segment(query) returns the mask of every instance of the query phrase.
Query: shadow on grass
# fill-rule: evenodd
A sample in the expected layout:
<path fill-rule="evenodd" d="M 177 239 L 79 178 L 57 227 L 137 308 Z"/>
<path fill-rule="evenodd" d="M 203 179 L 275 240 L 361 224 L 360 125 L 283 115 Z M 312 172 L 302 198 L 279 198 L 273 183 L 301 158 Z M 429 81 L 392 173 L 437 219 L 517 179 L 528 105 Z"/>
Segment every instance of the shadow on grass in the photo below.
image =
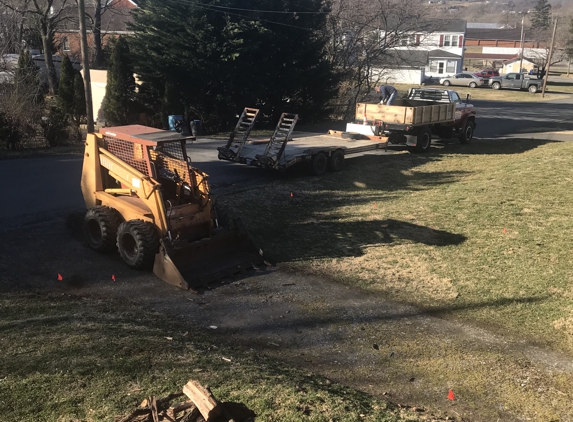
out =
<path fill-rule="evenodd" d="M 434 246 L 449 246 L 458 245 L 466 241 L 466 236 L 394 219 L 385 220 L 359 221 L 340 222 L 333 221 L 298 223 L 293 223 L 289 226 L 288 235 L 300 246 L 304 241 L 305 247 L 291 247 L 282 249 L 276 256 L 270 257 L 277 262 L 288 262 L 313 259 L 352 257 L 359 257 L 365 255 L 365 248 L 382 245 L 395 246 L 410 243 L 419 243 Z M 307 239 L 302 242 L 296 239 Z M 308 242 L 309 237 L 314 241 Z"/>

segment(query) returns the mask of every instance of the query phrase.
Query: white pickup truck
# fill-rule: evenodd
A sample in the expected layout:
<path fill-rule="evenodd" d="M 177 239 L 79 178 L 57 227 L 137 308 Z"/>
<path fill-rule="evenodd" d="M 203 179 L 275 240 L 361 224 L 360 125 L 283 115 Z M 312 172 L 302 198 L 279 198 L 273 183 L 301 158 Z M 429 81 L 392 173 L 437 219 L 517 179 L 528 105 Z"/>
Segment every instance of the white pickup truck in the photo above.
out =
<path fill-rule="evenodd" d="M 347 124 L 344 137 L 359 139 L 359 135 L 374 136 L 387 136 L 389 144 L 405 144 L 411 152 L 425 152 L 430 148 L 431 140 L 433 135 L 443 138 L 451 138 L 457 135 L 461 143 L 469 143 L 473 137 L 476 125 L 475 118 L 476 113 L 473 105 L 469 103 L 469 93 L 464 102 L 456 91 L 443 89 L 411 88 L 406 99 L 398 100 L 391 106 L 377 104 L 359 103 L 356 106 L 355 122 Z"/>

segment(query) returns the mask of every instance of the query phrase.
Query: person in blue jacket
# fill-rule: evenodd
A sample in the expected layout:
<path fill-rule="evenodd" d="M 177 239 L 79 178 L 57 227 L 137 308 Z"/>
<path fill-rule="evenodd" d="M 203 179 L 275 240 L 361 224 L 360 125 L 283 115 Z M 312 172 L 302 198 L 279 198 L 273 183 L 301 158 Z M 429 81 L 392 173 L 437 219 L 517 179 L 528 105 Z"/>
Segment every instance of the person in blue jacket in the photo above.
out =
<path fill-rule="evenodd" d="M 381 95 L 381 100 L 380 104 L 391 105 L 392 105 L 397 95 L 397 90 L 393 87 L 389 85 L 382 85 L 378 87 L 376 87 L 376 92 L 380 93 Z"/>

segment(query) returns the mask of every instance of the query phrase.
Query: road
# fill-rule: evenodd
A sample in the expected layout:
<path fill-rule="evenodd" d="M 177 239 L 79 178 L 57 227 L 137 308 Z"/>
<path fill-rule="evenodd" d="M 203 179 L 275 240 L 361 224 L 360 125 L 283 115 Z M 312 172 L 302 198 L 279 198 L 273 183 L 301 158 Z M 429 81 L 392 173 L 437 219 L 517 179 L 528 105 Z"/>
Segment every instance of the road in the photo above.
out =
<path fill-rule="evenodd" d="M 0 161 L 0 190 L 2 197 L 0 204 L 0 229 L 16 227 L 20 224 L 49 219 L 53 216 L 74 209 L 80 209 L 84 206 L 79 185 L 81 171 L 82 159 L 79 155 L 66 155 Z M 519 134 L 534 133 L 548 131 L 573 131 L 573 98 L 567 98 L 563 100 L 539 103 L 523 103 L 474 101 L 478 113 L 476 138 L 493 138 Z M 279 173 L 218 160 L 216 147 L 224 144 L 224 140 L 200 140 L 189 146 L 189 152 L 195 166 L 209 174 L 214 191 L 232 185 L 236 186 L 262 182 L 283 176 Z M 331 128 L 340 130 L 344 128 L 344 124 L 336 124 Z M 300 129 L 308 131 L 308 126 Z"/>

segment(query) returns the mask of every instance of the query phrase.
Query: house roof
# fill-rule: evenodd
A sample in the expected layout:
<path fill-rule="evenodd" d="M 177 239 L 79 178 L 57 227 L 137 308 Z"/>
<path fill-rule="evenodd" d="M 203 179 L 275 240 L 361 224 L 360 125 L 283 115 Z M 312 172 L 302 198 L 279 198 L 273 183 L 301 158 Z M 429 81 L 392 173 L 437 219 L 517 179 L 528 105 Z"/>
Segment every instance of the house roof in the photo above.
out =
<path fill-rule="evenodd" d="M 504 65 L 505 65 L 520 61 L 522 59 L 518 56 L 506 61 L 504 61 Z M 524 57 L 523 60 L 523 62 L 528 62 L 532 64 L 536 64 L 533 61 Z"/>
<path fill-rule="evenodd" d="M 453 53 L 438 49 L 433 50 L 429 51 L 429 57 L 434 58 L 451 58 L 460 59 L 462 55 L 458 55 Z"/>
<path fill-rule="evenodd" d="M 385 65 L 391 68 L 418 68 L 426 66 L 428 62 L 428 51 L 423 50 L 395 49 L 387 52 L 384 56 L 383 60 Z"/>
<path fill-rule="evenodd" d="M 474 53 L 466 52 L 464 57 L 466 58 L 464 59 L 475 59 L 496 60 L 507 60 L 511 59 L 515 57 L 515 54 L 494 54 Z"/>
<path fill-rule="evenodd" d="M 466 34 L 466 39 L 474 40 L 489 40 L 512 41 L 521 41 L 521 28 L 511 29 L 496 29 L 472 28 L 468 27 Z M 527 34 L 532 31 L 526 27 L 524 33 L 525 37 L 525 41 L 530 41 L 532 40 L 527 38 Z"/>
<path fill-rule="evenodd" d="M 405 32 L 431 33 L 434 32 L 445 32 L 466 33 L 466 21 L 461 19 L 433 19 L 426 21 L 415 20 L 405 21 L 394 19 L 389 19 L 381 24 L 381 30 L 394 30 L 398 29 Z"/>

